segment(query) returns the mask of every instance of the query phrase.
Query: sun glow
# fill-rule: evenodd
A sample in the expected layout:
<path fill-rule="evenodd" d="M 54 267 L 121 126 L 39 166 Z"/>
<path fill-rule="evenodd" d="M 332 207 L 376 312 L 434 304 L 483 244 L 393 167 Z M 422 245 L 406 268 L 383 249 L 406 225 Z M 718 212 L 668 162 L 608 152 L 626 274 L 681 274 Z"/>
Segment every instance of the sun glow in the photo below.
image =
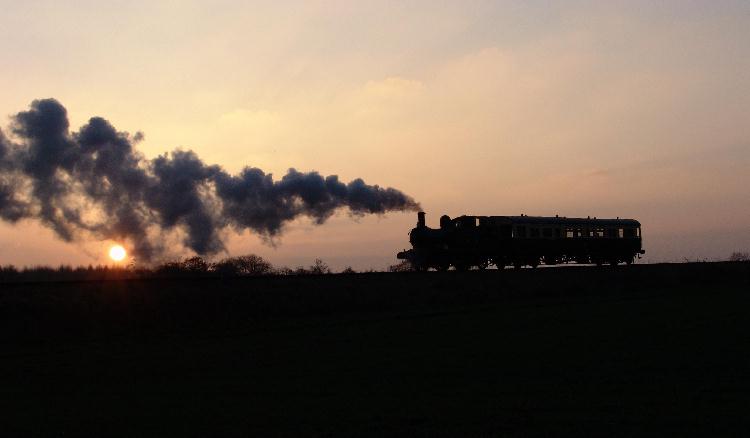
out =
<path fill-rule="evenodd" d="M 115 245 L 110 248 L 109 253 L 109 257 L 113 260 L 118 262 L 124 260 L 127 254 L 126 250 L 120 245 Z"/>

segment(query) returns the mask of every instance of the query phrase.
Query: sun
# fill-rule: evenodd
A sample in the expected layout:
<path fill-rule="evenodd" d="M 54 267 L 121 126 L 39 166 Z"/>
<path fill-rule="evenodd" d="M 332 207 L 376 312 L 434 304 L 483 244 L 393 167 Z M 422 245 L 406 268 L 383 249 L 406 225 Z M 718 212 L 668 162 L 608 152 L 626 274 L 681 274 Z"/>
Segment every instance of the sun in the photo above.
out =
<path fill-rule="evenodd" d="M 109 253 L 109 257 L 113 260 L 118 262 L 123 260 L 126 257 L 127 253 L 123 246 L 119 245 L 115 245 L 110 248 Z"/>

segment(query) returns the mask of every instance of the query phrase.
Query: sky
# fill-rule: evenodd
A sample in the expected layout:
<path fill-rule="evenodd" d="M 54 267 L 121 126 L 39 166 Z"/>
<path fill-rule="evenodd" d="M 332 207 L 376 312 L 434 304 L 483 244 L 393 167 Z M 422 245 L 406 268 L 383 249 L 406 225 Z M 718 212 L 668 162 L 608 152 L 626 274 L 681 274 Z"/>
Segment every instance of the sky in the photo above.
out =
<path fill-rule="evenodd" d="M 750 43 L 750 3 L 743 1 L 518 1 L 392 2 L 320 1 L 288 2 L 178 1 L 76 2 L 0 0 L 0 125 L 7 136 L 12 115 L 27 109 L 34 99 L 55 98 L 66 107 L 73 131 L 95 116 L 104 117 L 119 130 L 145 134 L 137 149 L 149 159 L 178 148 L 191 151 L 234 174 L 251 165 L 280 177 L 291 167 L 399 189 L 420 202 L 432 227 L 441 215 L 551 215 L 637 218 L 642 224 L 646 262 L 726 259 L 734 251 L 750 251 Z M 397 262 L 395 253 L 409 246 L 407 234 L 417 220 L 410 211 L 352 218 L 344 209 L 320 226 L 305 217 L 290 223 L 272 244 L 253 233 L 226 231 L 226 251 L 216 257 L 256 252 L 276 265 L 308 265 L 319 256 L 333 267 L 382 268 Z M 82 240 L 67 244 L 32 219 L 13 224 L 0 223 L 0 263 L 17 265 L 106 263 L 110 241 Z M 174 257 L 190 254 L 175 249 Z"/>

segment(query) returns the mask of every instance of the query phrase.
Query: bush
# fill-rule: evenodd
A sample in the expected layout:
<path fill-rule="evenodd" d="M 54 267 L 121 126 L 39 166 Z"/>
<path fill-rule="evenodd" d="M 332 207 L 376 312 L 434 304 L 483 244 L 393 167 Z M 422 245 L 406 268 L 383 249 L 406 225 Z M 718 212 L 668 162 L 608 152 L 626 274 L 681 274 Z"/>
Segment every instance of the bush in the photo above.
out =
<path fill-rule="evenodd" d="M 342 274 L 353 274 L 357 272 L 350 266 L 347 266 L 344 270 L 341 271 Z"/>
<path fill-rule="evenodd" d="M 292 275 L 296 274 L 294 270 L 286 266 L 282 266 L 282 267 L 277 268 L 272 271 L 272 274 L 277 275 Z"/>
<path fill-rule="evenodd" d="M 155 274 L 162 276 L 199 276 L 207 274 L 209 271 L 210 266 L 203 258 L 196 256 L 180 261 L 167 262 L 160 265 L 154 270 Z"/>
<path fill-rule="evenodd" d="M 401 262 L 390 266 L 388 269 L 389 272 L 408 272 L 413 270 L 413 268 L 411 264 L 408 260 L 405 260 Z"/>
<path fill-rule="evenodd" d="M 737 251 L 739 252 L 733 252 L 730 257 L 728 261 L 741 262 L 750 261 L 750 254 L 747 252 L 741 252 Z"/>
<path fill-rule="evenodd" d="M 166 262 L 161 264 L 155 268 L 154 272 L 158 275 L 175 275 L 183 273 L 184 271 L 182 263 L 178 261 L 173 261 L 171 262 Z"/>
<path fill-rule="evenodd" d="M 77 267 L 73 267 L 69 265 L 61 265 L 57 268 L 45 266 L 38 266 L 26 267 L 20 270 L 11 265 L 0 267 L 0 283 L 5 282 L 20 282 L 71 281 L 93 281 L 136 278 L 146 275 L 141 271 L 136 271 L 125 267 L 91 266 L 85 267 L 81 266 Z"/>
<path fill-rule="evenodd" d="M 19 272 L 14 265 L 7 265 L 0 267 L 0 282 L 8 282 L 17 280 L 19 276 Z"/>

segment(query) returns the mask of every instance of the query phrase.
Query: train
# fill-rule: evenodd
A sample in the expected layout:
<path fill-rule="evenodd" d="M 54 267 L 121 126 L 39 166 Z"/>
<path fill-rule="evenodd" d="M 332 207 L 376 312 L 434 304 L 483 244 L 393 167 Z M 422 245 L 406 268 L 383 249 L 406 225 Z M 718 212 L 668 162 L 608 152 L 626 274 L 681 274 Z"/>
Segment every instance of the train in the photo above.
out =
<path fill-rule="evenodd" d="M 485 269 L 493 265 L 499 269 L 509 266 L 519 269 L 526 266 L 535 268 L 541 264 L 552 265 L 571 263 L 604 265 L 632 264 L 644 254 L 640 222 L 633 219 L 611 219 L 528 216 L 477 216 L 465 215 L 454 218 L 444 215 L 440 219 L 438 228 L 426 227 L 425 212 L 418 212 L 416 227 L 409 232 L 409 240 L 412 248 L 398 253 L 396 258 L 408 261 L 414 270 L 423 271 L 430 269 L 443 271 L 452 267 L 456 270 Z"/>

